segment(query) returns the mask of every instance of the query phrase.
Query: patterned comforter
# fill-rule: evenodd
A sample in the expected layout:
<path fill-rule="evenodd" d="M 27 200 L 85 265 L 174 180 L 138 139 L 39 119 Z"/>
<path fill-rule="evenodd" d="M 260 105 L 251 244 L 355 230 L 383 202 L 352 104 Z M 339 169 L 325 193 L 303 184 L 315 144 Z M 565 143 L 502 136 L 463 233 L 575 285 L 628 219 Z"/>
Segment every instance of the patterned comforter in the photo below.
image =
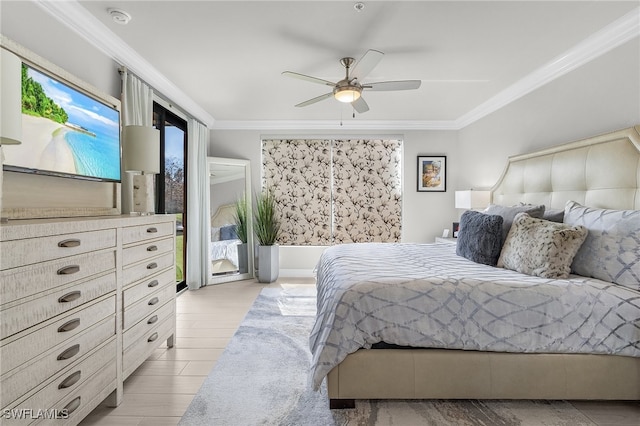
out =
<path fill-rule="evenodd" d="M 573 275 L 564 280 L 554 280 L 525 275 L 514 271 L 477 264 L 455 255 L 455 246 L 447 244 L 399 244 L 362 243 L 333 246 L 324 251 L 317 268 L 317 317 L 310 336 L 310 344 L 312 355 L 311 378 L 314 388 L 318 389 L 324 377 L 349 354 L 379 342 L 408 346 L 505 352 L 614 354 L 640 357 L 640 292 L 621 286 L 594 279 Z"/>

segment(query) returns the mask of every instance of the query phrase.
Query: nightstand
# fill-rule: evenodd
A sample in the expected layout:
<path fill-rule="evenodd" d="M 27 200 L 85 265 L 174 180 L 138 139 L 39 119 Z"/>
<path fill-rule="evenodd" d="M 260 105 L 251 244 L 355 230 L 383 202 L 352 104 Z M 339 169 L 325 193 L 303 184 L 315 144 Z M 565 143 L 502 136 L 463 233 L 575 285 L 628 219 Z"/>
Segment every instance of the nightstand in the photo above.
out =
<path fill-rule="evenodd" d="M 455 245 L 457 242 L 457 238 L 452 238 L 436 237 L 435 240 L 436 243 L 446 243 Z"/>

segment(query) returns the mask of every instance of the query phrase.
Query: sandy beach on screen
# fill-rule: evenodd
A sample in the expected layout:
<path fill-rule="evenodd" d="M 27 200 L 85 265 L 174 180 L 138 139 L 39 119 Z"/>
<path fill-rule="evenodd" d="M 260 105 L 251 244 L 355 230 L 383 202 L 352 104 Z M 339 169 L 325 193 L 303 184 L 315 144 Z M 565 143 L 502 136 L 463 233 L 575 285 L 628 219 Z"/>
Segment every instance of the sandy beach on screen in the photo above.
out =
<path fill-rule="evenodd" d="M 77 173 L 72 152 L 64 138 L 65 133 L 71 130 L 63 125 L 44 118 L 22 115 L 23 125 L 22 145 L 9 149 L 4 150 L 6 164 L 38 169 L 51 170 L 68 173 Z"/>

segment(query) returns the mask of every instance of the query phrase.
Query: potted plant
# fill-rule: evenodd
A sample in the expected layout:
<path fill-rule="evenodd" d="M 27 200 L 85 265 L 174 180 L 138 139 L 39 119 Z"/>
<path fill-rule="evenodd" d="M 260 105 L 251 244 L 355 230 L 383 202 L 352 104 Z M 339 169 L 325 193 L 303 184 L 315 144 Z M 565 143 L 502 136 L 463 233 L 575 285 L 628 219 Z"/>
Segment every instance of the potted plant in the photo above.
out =
<path fill-rule="evenodd" d="M 279 270 L 279 249 L 277 244 L 277 240 L 280 230 L 280 224 L 277 213 L 275 196 L 270 188 L 260 193 L 256 194 L 256 206 L 253 225 L 258 244 L 258 281 L 265 283 L 273 282 L 278 278 Z"/>
<path fill-rule="evenodd" d="M 247 228 L 248 225 L 247 218 L 248 213 L 246 197 L 243 195 L 242 197 L 238 198 L 235 204 L 234 217 L 236 236 L 242 242 L 237 245 L 238 255 L 238 265 L 239 273 L 243 274 L 248 272 Z"/>

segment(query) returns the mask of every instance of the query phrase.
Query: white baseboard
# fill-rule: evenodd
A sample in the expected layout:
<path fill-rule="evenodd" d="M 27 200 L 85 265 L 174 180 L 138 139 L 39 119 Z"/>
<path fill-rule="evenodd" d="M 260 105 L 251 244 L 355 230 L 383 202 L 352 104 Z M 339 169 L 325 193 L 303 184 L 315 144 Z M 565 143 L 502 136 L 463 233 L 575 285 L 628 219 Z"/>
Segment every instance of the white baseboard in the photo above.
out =
<path fill-rule="evenodd" d="M 315 274 L 312 269 L 280 269 L 279 274 L 280 277 L 315 277 Z"/>

